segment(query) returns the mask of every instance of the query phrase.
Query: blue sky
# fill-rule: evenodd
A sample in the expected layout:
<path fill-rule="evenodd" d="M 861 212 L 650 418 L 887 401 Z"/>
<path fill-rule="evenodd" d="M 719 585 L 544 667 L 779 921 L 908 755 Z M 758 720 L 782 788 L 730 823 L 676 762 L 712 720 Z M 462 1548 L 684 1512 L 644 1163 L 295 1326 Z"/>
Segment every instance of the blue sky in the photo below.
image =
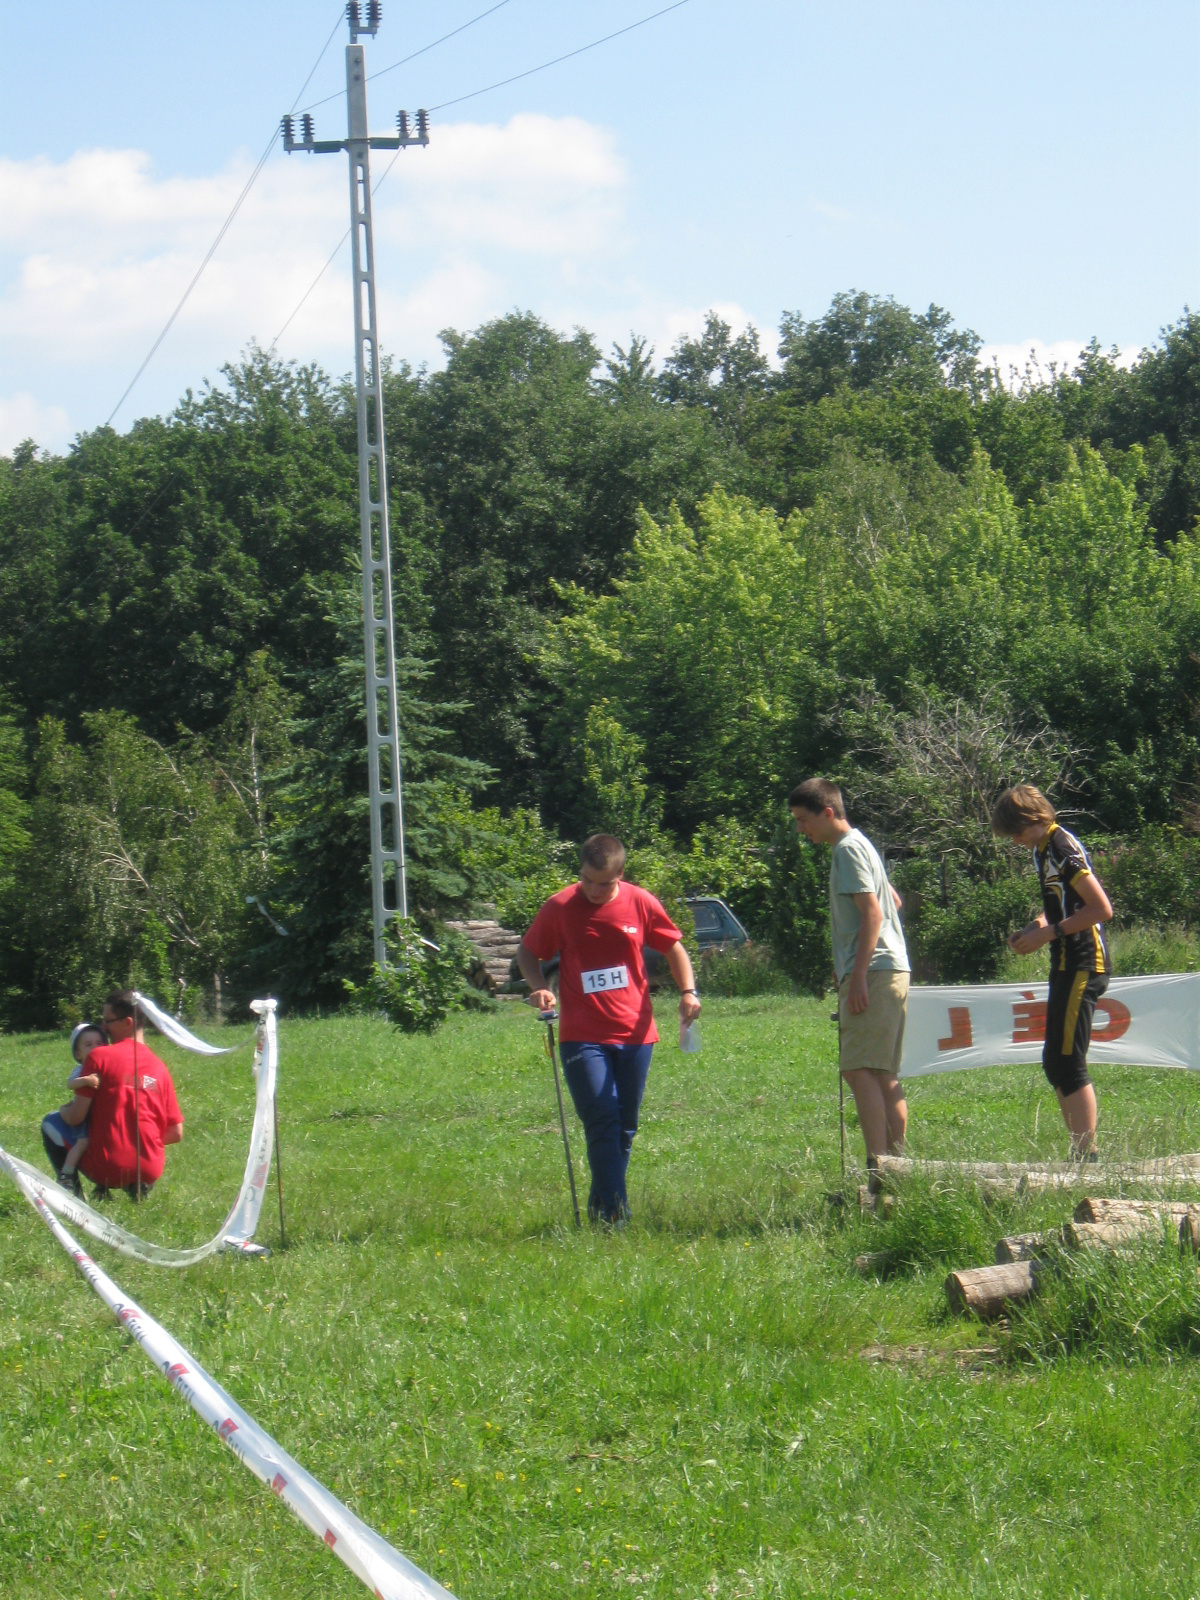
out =
<path fill-rule="evenodd" d="M 431 149 L 404 153 L 377 198 L 383 346 L 415 362 L 440 360 L 439 329 L 467 328 L 518 305 L 565 329 L 582 324 L 607 345 L 635 330 L 651 338 L 660 357 L 714 305 L 733 322 L 754 321 L 770 349 L 783 310 L 819 315 L 839 289 L 862 288 L 921 308 L 936 300 L 1009 361 L 1031 345 L 1062 357 L 1092 336 L 1133 351 L 1196 299 L 1200 255 L 1200 4 L 787 3 L 777 0 L 691 0 L 679 9 L 570 63 L 435 114 Z M 56 449 L 105 419 L 163 324 L 335 22 L 339 7 L 324 0 L 141 4 L 68 0 L 52 8 L 4 8 L 0 38 L 0 451 L 27 434 Z M 346 227 L 345 158 L 274 155 L 189 304 L 115 423 L 169 408 L 255 339 L 269 344 Z M 655 11 L 655 0 L 509 0 L 476 27 L 370 85 L 372 125 L 386 131 L 398 106 L 438 105 Z M 351 363 L 347 266 L 340 257 L 281 341 L 280 352 L 343 372 Z M 385 0 L 383 30 L 367 51 L 374 72 L 482 11 L 489 0 Z M 341 91 L 345 34 L 339 27 L 302 104 Z M 340 134 L 345 114 L 339 99 L 317 109 L 319 134 Z"/>

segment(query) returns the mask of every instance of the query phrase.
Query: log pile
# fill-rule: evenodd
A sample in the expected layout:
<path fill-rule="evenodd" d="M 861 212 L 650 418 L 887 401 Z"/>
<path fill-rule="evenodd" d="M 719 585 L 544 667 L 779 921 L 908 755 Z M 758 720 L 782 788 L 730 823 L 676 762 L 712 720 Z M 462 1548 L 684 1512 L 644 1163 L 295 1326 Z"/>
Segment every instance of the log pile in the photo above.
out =
<path fill-rule="evenodd" d="M 1162 1238 L 1167 1228 L 1178 1234 L 1181 1249 L 1200 1254 L 1200 1206 L 1181 1202 L 1128 1200 L 1096 1197 L 1081 1199 L 1071 1220 L 1055 1231 L 1006 1236 L 996 1243 L 996 1265 L 950 1272 L 944 1286 L 951 1309 L 989 1319 L 1005 1314 L 1012 1306 L 1028 1300 L 1036 1293 L 1046 1259 L 1055 1248 L 1076 1251 L 1102 1249 L 1117 1252 L 1131 1249 L 1150 1237 Z"/>
<path fill-rule="evenodd" d="M 446 927 L 465 936 L 470 942 L 478 958 L 468 977 L 475 986 L 494 994 L 508 985 L 513 975 L 513 967 L 520 942 L 520 935 L 502 927 L 496 920 L 447 921 Z"/>

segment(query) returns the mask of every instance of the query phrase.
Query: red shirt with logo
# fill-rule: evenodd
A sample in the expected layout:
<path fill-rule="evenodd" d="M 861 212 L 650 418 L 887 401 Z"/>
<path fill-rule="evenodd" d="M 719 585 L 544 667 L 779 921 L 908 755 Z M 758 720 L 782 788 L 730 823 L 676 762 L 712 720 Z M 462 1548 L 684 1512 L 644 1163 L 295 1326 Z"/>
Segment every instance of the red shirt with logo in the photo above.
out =
<path fill-rule="evenodd" d="M 659 901 L 647 891 L 621 880 L 615 898 L 601 906 L 592 905 L 578 882 L 556 894 L 542 906 L 524 939 L 525 947 L 541 961 L 560 956 L 559 985 L 560 1035 L 561 1041 L 612 1044 L 644 1044 L 658 1041 L 642 954 L 645 944 L 665 955 L 682 936 Z"/>
<path fill-rule="evenodd" d="M 88 1147 L 80 1161 L 80 1169 L 93 1183 L 116 1188 L 137 1182 L 137 1150 L 135 1146 L 135 1115 L 140 1132 L 141 1176 L 145 1182 L 158 1180 L 164 1167 L 164 1133 L 169 1126 L 183 1122 L 168 1067 L 143 1042 L 136 1043 L 138 1094 L 134 1094 L 134 1040 L 127 1040 L 94 1048 L 85 1059 L 84 1071 L 100 1076 L 99 1089 L 76 1089 L 93 1101 L 87 1127 Z"/>

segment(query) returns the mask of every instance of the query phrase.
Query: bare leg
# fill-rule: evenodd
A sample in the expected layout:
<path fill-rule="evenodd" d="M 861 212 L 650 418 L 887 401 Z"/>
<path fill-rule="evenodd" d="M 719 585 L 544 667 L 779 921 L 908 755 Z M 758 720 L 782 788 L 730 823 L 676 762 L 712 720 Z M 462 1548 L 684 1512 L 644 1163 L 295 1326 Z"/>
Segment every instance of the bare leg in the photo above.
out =
<path fill-rule="evenodd" d="M 62 1172 L 69 1175 L 75 1171 L 83 1154 L 87 1148 L 88 1142 L 86 1138 L 79 1138 L 68 1151 L 62 1167 Z"/>
<path fill-rule="evenodd" d="M 887 1106 L 878 1073 L 866 1068 L 846 1070 L 843 1075 L 853 1094 L 868 1159 L 873 1159 L 886 1152 L 888 1145 L 888 1125 Z"/>
<path fill-rule="evenodd" d="M 1069 1095 L 1056 1091 L 1064 1121 L 1071 1135 L 1072 1154 L 1083 1156 L 1095 1147 L 1097 1122 L 1097 1107 L 1094 1088 L 1090 1083 Z"/>
<path fill-rule="evenodd" d="M 889 1154 L 897 1155 L 903 1153 L 907 1122 L 907 1109 L 905 1095 L 899 1079 L 891 1074 L 876 1073 L 885 1105 L 887 1129 L 887 1148 Z"/>

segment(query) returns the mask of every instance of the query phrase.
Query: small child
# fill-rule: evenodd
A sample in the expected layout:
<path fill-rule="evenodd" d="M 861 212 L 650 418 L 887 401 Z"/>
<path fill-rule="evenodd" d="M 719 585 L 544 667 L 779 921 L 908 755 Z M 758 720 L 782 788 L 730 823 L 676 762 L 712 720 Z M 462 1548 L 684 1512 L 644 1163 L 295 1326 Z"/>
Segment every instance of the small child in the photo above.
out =
<path fill-rule="evenodd" d="M 1075 1158 L 1096 1160 L 1097 1104 L 1086 1062 L 1095 1005 L 1108 986 L 1111 962 L 1101 925 L 1113 916 L 1113 908 L 1079 840 L 1058 824 L 1053 806 L 1035 785 L 1018 785 L 1003 792 L 996 803 L 991 817 L 993 832 L 1033 851 L 1044 909 L 1037 919 L 1008 938 L 1009 947 L 1022 954 L 1052 945 L 1043 1057 L 1045 1075 L 1056 1092 Z"/>
<path fill-rule="evenodd" d="M 77 1093 L 71 1101 L 44 1118 L 41 1127 L 44 1148 L 60 1184 L 79 1197 L 83 1194 L 77 1168 L 88 1143 L 87 1123 L 92 1101 Z M 83 1073 L 83 1066 L 90 1051 L 106 1042 L 102 1028 L 89 1022 L 82 1022 L 75 1027 L 70 1038 L 71 1052 L 77 1064 L 68 1079 L 68 1086 L 99 1089 L 99 1075 Z"/>

